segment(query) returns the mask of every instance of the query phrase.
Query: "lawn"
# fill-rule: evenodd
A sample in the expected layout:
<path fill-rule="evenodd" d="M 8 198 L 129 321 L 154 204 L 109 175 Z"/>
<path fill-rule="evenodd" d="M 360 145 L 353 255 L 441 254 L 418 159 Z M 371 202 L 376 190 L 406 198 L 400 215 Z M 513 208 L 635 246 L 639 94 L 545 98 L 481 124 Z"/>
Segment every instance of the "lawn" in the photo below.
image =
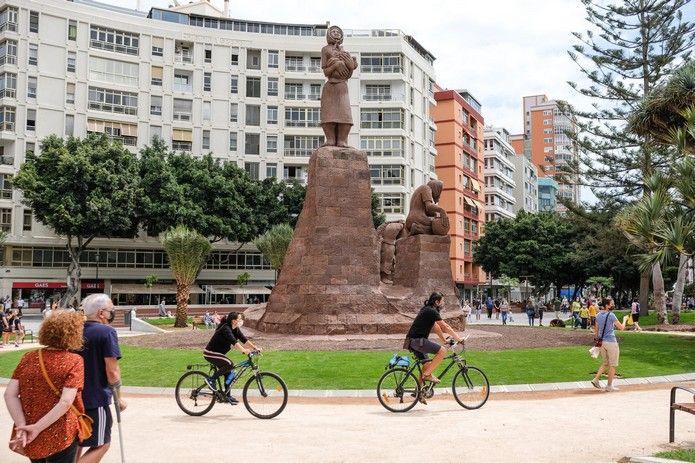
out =
<path fill-rule="evenodd" d="M 262 369 L 276 372 L 284 378 L 290 388 L 299 389 L 373 389 L 392 354 L 385 352 L 344 351 L 332 352 L 293 352 L 277 351 L 265 353 L 260 362 Z M 575 347 L 524 349 L 486 352 L 471 351 L 466 354 L 469 363 L 480 367 L 486 372 L 492 384 L 518 384 L 590 380 L 600 361 L 588 356 L 588 346 Z M 695 338 L 641 333 L 623 333 L 622 337 L 619 373 L 627 377 L 639 377 L 695 372 Z M 123 357 L 121 364 L 124 386 L 156 386 L 173 387 L 188 363 L 204 363 L 200 352 L 178 349 L 164 349 L 123 346 Z M 0 377 L 9 377 L 22 354 L 18 352 L 0 353 Z M 237 362 L 242 357 L 235 353 L 231 355 Z M 453 376 L 450 372 L 446 378 L 449 382 Z"/>
<path fill-rule="evenodd" d="M 650 310 L 648 315 L 641 315 L 640 318 L 639 323 L 641 327 L 653 325 L 656 325 L 657 323 L 656 311 Z M 690 311 L 684 312 L 682 311 L 680 315 L 680 324 L 695 324 L 695 311 Z M 618 320 L 622 322 L 623 316 L 627 315 L 630 311 L 614 311 L 615 314 Z M 668 312 L 669 321 L 672 321 L 671 313 L 672 312 Z"/>
<path fill-rule="evenodd" d="M 695 463 L 695 449 L 680 449 L 678 450 L 673 450 L 661 452 L 658 453 L 654 456 L 661 458 L 691 462 Z"/>

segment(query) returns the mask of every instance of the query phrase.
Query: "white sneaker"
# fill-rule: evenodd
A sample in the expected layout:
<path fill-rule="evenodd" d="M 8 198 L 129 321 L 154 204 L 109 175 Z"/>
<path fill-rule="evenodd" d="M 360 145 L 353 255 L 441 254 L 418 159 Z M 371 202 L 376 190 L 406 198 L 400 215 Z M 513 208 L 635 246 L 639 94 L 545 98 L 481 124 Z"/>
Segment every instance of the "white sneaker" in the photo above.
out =
<path fill-rule="evenodd" d="M 600 389 L 600 383 L 598 379 L 593 379 L 591 382 L 592 385 L 596 388 Z"/>
<path fill-rule="evenodd" d="M 606 386 L 605 391 L 608 392 L 612 392 L 619 391 L 619 388 L 614 386 Z"/>

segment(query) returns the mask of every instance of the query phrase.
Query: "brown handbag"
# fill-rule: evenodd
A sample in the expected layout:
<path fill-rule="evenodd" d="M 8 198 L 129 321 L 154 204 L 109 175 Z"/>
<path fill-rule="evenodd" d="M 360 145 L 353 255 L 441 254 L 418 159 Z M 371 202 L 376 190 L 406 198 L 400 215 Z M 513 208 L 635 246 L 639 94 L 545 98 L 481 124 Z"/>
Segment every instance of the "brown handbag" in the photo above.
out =
<path fill-rule="evenodd" d="M 79 412 L 75 406 L 71 404 L 70 411 L 77 417 L 78 425 L 78 435 L 80 442 L 83 442 L 92 435 L 92 430 L 93 422 L 92 418 L 85 414 Z M 60 398 L 61 394 L 50 379 L 46 370 L 42 355 L 43 348 L 38 353 L 39 362 L 44 378 L 54 393 Z"/>

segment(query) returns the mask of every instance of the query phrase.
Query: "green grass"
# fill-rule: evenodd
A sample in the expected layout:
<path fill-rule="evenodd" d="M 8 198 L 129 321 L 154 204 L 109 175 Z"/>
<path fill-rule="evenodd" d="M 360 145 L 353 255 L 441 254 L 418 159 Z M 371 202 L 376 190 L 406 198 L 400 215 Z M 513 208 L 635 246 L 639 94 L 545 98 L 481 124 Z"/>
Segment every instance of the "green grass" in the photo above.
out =
<path fill-rule="evenodd" d="M 392 353 L 386 352 L 343 351 L 335 352 L 294 352 L 276 351 L 265 353 L 260 362 L 262 369 L 276 372 L 284 378 L 291 389 L 373 389 Z M 528 349 L 485 352 L 470 351 L 466 355 L 469 363 L 483 369 L 493 384 L 518 384 L 590 380 L 600 361 L 589 357 L 588 346 Z M 618 372 L 626 377 L 640 377 L 682 373 L 695 371 L 695 338 L 639 333 L 621 333 L 621 362 Z M 188 363 L 204 363 L 200 352 L 180 349 L 165 349 L 122 346 L 123 356 L 121 363 L 124 386 L 154 386 L 173 387 Z M 9 377 L 21 356 L 21 352 L 0 353 L 0 377 Z M 236 362 L 242 358 L 240 354 L 234 353 L 230 355 Z M 450 382 L 453 376 L 450 371 L 446 378 Z"/>
<path fill-rule="evenodd" d="M 653 325 L 657 325 L 657 316 L 656 311 L 651 310 L 648 315 L 641 315 L 640 318 L 639 323 L 641 327 Z M 680 317 L 680 324 L 695 324 L 695 311 L 690 311 L 686 312 L 681 312 Z M 630 312 L 628 311 L 614 311 L 615 314 L 618 320 L 622 322 L 622 318 Z M 670 323 L 672 320 L 671 311 L 668 314 Z"/>
<path fill-rule="evenodd" d="M 677 460 L 688 462 L 695 462 L 695 449 L 680 449 L 676 450 L 672 450 L 668 451 L 660 452 L 655 455 L 656 457 Z"/>
<path fill-rule="evenodd" d="M 143 320 L 152 325 L 162 327 L 174 327 L 175 317 L 165 317 L 163 318 L 147 318 Z M 187 317 L 187 323 L 192 323 L 192 317 Z"/>

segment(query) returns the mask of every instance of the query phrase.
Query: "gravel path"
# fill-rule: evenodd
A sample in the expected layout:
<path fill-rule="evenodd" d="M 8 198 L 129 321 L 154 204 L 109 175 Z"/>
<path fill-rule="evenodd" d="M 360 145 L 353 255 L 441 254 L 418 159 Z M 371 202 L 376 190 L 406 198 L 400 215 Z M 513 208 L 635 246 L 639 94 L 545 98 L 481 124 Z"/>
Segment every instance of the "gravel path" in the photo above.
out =
<path fill-rule="evenodd" d="M 471 336 L 466 342 L 466 349 L 484 351 L 502 350 L 529 347 L 555 347 L 581 345 L 590 345 L 593 335 L 591 331 L 545 328 L 536 328 L 512 326 L 477 326 L 464 331 Z M 359 350 L 390 351 L 402 349 L 403 335 L 351 335 L 329 336 L 293 336 L 265 334 L 244 328 L 244 332 L 266 350 L 279 351 L 307 350 L 312 351 Z M 212 335 L 212 330 L 193 330 L 189 328 L 172 330 L 167 333 L 124 338 L 119 342 L 124 345 L 147 347 L 194 349 L 201 350 Z"/>

